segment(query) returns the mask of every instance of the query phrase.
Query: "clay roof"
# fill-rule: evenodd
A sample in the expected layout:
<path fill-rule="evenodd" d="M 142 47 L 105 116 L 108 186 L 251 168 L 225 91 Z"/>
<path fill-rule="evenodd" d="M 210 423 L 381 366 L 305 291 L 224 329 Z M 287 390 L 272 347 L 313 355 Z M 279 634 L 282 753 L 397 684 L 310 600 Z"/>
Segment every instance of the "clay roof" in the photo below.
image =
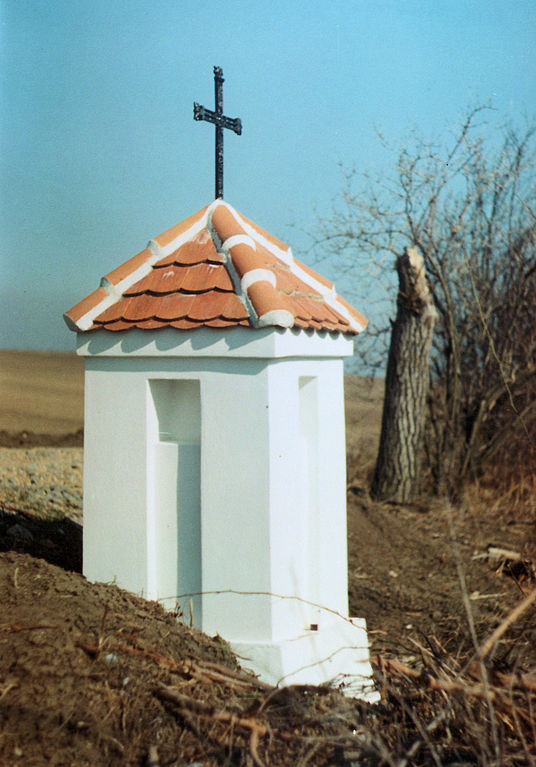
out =
<path fill-rule="evenodd" d="M 368 322 L 360 313 L 337 295 L 333 284 L 294 258 L 291 249 L 244 217 L 222 200 L 217 200 L 152 240 L 146 248 L 102 278 L 100 287 L 64 314 L 67 325 L 73 330 L 85 332 L 100 329 L 122 331 L 134 328 L 153 330 L 164 327 L 189 330 L 203 326 L 221 328 L 238 326 L 251 327 L 277 326 L 356 334 L 363 330 Z"/>

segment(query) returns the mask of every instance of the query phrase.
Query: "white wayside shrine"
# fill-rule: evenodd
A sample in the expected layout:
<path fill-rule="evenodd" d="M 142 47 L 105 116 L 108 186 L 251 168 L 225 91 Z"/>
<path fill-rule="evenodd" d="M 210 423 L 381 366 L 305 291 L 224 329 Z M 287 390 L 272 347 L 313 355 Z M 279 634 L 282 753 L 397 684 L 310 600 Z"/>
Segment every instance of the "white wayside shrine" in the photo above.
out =
<path fill-rule="evenodd" d="M 201 631 L 227 639 L 243 664 L 273 685 L 338 683 L 347 693 L 370 700 L 378 699 L 372 683 L 365 620 L 348 617 L 343 357 L 353 353 L 353 336 L 365 326 L 367 320 L 335 293 L 333 285 L 293 258 L 290 250 L 219 199 L 150 242 L 146 249 L 106 276 L 97 290 L 64 315 L 69 326 L 78 332 L 78 353 L 85 357 L 84 573 L 91 581 L 106 581 L 181 610 Z"/>

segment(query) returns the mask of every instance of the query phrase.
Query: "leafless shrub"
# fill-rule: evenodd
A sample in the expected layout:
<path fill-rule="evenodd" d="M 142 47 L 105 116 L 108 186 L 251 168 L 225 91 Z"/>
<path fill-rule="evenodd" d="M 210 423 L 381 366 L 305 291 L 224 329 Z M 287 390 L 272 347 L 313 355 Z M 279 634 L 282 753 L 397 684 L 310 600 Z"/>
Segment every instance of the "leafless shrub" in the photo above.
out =
<path fill-rule="evenodd" d="M 407 247 L 416 246 L 423 258 L 439 319 L 433 341 L 426 449 L 428 472 L 438 493 L 456 496 L 469 477 L 477 477 L 486 465 L 509 462 L 514 453 L 519 467 L 534 459 L 533 435 L 536 422 L 536 205 L 534 129 L 520 133 L 510 127 L 490 129 L 482 118 L 492 113 L 482 107 L 472 109 L 447 141 L 437 144 L 414 137 L 405 148 L 397 149 L 392 174 L 375 178 L 350 171 L 341 204 L 329 219 L 322 222 L 316 252 L 336 254 L 341 270 L 355 275 L 357 293 L 366 281 L 379 297 L 395 296 L 388 267 Z M 385 315 L 374 323 L 368 345 L 359 344 L 366 363 L 377 367 L 386 355 L 377 335 L 386 330 Z"/>

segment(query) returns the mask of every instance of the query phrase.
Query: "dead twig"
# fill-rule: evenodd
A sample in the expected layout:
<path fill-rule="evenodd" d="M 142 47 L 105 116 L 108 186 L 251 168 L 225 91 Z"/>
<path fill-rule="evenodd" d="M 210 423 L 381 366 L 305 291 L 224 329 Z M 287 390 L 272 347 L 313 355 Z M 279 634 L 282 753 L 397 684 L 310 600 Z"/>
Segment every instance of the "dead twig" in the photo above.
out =
<path fill-rule="evenodd" d="M 393 671 L 414 680 L 421 682 L 431 690 L 442 690 L 446 692 L 461 692 L 469 696 L 475 696 L 479 697 L 485 695 L 485 689 L 483 684 L 470 684 L 458 678 L 458 680 L 443 679 L 433 676 L 426 670 L 416 670 L 398 661 L 390 659 L 378 659 L 374 661 L 384 674 Z M 495 676 L 496 680 L 502 686 L 510 690 L 536 691 L 536 676 L 529 674 L 508 674 L 498 672 Z M 470 667 L 469 672 L 473 677 L 480 678 L 480 665 L 475 663 Z M 497 684 L 492 684 L 490 689 L 494 695 L 499 691 Z"/>
<path fill-rule="evenodd" d="M 524 598 L 509 614 L 484 642 L 479 646 L 479 657 L 483 660 L 489 654 L 496 643 L 507 631 L 510 627 L 530 606 L 536 599 L 536 589 L 535 589 Z"/>
<path fill-rule="evenodd" d="M 189 660 L 178 662 L 144 646 L 139 639 L 134 638 L 136 645 L 133 647 L 121 644 L 111 644 L 110 649 L 149 658 L 156 662 L 200 681 L 211 682 L 222 682 L 230 686 L 240 686 L 248 688 L 257 688 L 264 689 L 269 686 L 253 677 L 248 676 L 243 673 L 226 668 L 215 663 L 209 662 L 202 664 Z"/>
<path fill-rule="evenodd" d="M 46 624 L 31 626 L 22 626 L 15 624 L 2 624 L 0 627 L 0 632 L 15 632 L 30 631 L 46 629 L 55 629 L 59 627 L 56 625 L 50 625 Z"/>
<path fill-rule="evenodd" d="M 107 649 L 153 660 L 154 662 L 165 666 L 186 676 L 202 682 L 220 682 L 232 686 L 237 686 L 252 689 L 271 690 L 271 686 L 252 676 L 247 675 L 243 672 L 231 670 L 219 664 L 212 662 L 199 663 L 192 660 L 176 661 L 144 645 L 136 636 L 126 637 L 133 642 L 133 646 L 111 642 L 106 643 Z M 92 658 L 96 658 L 102 649 L 102 643 L 94 645 L 83 642 L 80 640 L 75 643 Z"/>
<path fill-rule="evenodd" d="M 246 675 L 243 671 L 236 671 L 228 668 L 218 663 L 211 661 L 204 661 L 199 665 L 204 671 L 204 673 L 211 671 L 222 675 L 226 680 L 231 679 L 242 683 L 246 685 L 254 686 L 266 690 L 272 690 L 273 686 L 266 683 L 257 678 L 250 675 Z"/>
<path fill-rule="evenodd" d="M 432 690 L 438 690 L 448 692 L 460 692 L 466 695 L 476 697 L 486 697 L 487 693 L 484 685 L 482 683 L 470 685 L 462 681 L 450 680 L 442 680 L 432 675 L 428 672 L 424 670 L 420 671 L 412 668 L 398 661 L 382 659 L 378 664 L 384 673 L 395 672 L 406 677 L 417 681 Z"/>
<path fill-rule="evenodd" d="M 223 722 L 228 724 L 230 731 L 236 727 L 249 730 L 250 734 L 249 741 L 250 754 L 257 767 L 266 767 L 258 755 L 259 738 L 267 736 L 270 731 L 266 726 L 258 722 L 254 716 L 245 717 L 225 710 L 217 709 L 213 706 L 185 695 L 170 686 L 160 685 L 154 692 L 160 698 L 176 705 L 180 715 L 186 714 L 188 720 L 193 712 L 201 717 L 207 718 L 215 722 Z"/>
<path fill-rule="evenodd" d="M 173 687 L 164 685 L 160 685 L 156 690 L 157 696 L 176 704 L 181 708 L 185 708 L 201 716 L 205 716 L 214 720 L 230 723 L 236 726 L 248 729 L 253 732 L 262 737 L 266 736 L 269 732 L 267 727 L 261 724 L 253 717 L 244 717 L 225 710 L 218 710 L 210 705 L 182 694 Z"/>

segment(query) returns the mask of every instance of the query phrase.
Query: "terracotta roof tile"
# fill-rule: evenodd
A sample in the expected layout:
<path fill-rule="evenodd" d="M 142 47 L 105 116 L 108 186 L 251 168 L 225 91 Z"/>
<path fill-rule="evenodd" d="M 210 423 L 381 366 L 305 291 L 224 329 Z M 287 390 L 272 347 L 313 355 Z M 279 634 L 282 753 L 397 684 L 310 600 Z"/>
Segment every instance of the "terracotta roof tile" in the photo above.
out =
<path fill-rule="evenodd" d="M 355 334 L 364 328 L 367 321 L 360 313 L 336 294 L 333 284 L 294 258 L 289 248 L 247 219 L 221 200 L 217 200 L 152 240 L 144 250 L 106 275 L 98 289 L 66 313 L 65 318 L 70 328 L 79 331 L 102 329 L 117 332 L 134 328 L 156 331 L 164 326 L 189 331 L 203 325 L 215 328 L 280 326 Z"/>
<path fill-rule="evenodd" d="M 195 329 L 199 327 L 199 322 L 195 322 L 191 320 L 187 319 L 180 319 L 176 320 L 170 321 L 167 325 L 176 329 L 183 330 L 188 330 Z"/>
<path fill-rule="evenodd" d="M 319 282 L 324 285 L 327 289 L 331 290 L 334 289 L 334 284 L 330 281 L 318 273 L 314 271 L 309 267 L 301 262 L 297 260 L 295 260 L 296 265 L 314 280 Z"/>
<path fill-rule="evenodd" d="M 178 319 L 185 319 L 189 318 L 191 310 L 196 300 L 196 296 L 192 294 L 186 294 L 177 293 L 168 295 L 156 297 L 151 296 L 146 315 L 157 319 L 170 321 Z"/>
<path fill-rule="evenodd" d="M 248 289 L 248 294 L 259 317 L 271 311 L 291 311 L 291 304 L 286 295 L 280 292 L 268 281 L 260 280 L 252 284 Z"/>
<path fill-rule="evenodd" d="M 141 321 L 136 324 L 137 327 L 141 329 L 145 329 L 149 330 L 162 328 L 163 327 L 167 327 L 169 323 L 166 321 L 154 319 L 149 319 L 147 320 Z M 132 326 L 127 323 L 128 328 Z"/>
<path fill-rule="evenodd" d="M 234 294 L 229 294 L 221 314 L 222 318 L 239 321 L 250 321 L 249 314 L 242 301 Z"/>
<path fill-rule="evenodd" d="M 225 256 L 217 251 L 211 236 L 207 229 L 203 229 L 195 238 L 183 244 L 166 257 L 158 261 L 158 265 L 163 266 L 171 264 L 184 265 L 182 266 L 204 263 L 225 264 Z"/>
<path fill-rule="evenodd" d="M 124 296 L 132 296 L 146 293 L 161 294 L 173 293 L 178 291 L 190 293 L 203 292 L 211 290 L 233 291 L 232 281 L 227 271 L 223 265 L 216 265 L 204 263 L 190 267 L 178 266 L 174 264 L 162 266 L 158 262 L 147 276 L 141 279 L 125 292 Z"/>
<path fill-rule="evenodd" d="M 276 278 L 277 288 L 282 291 L 289 294 L 314 295 L 319 295 L 312 290 L 311 286 L 304 282 L 289 269 L 278 265 L 274 267 L 274 273 Z"/>
<path fill-rule="evenodd" d="M 124 279 L 148 262 L 152 255 L 150 248 L 145 248 L 145 249 L 127 261 L 116 268 L 105 276 L 104 280 L 115 286 L 119 284 Z"/>
<path fill-rule="evenodd" d="M 67 323 L 70 328 L 76 330 L 80 329 L 78 323 L 86 315 L 100 305 L 109 297 L 107 292 L 104 288 L 100 287 L 90 294 L 71 309 L 64 315 Z"/>
<path fill-rule="evenodd" d="M 96 317 L 95 322 L 99 324 L 112 323 L 118 320 L 122 319 L 125 310 L 132 299 L 124 299 L 113 304 L 103 312 Z"/>
<path fill-rule="evenodd" d="M 160 247 L 165 247 L 192 228 L 201 222 L 203 222 L 206 217 L 207 210 L 209 206 L 206 206 L 153 239 Z"/>
<path fill-rule="evenodd" d="M 259 235 L 267 240 L 278 248 L 284 251 L 289 251 L 289 246 L 279 240 L 272 235 L 261 228 L 253 222 L 241 215 L 242 220 L 248 225 L 256 231 Z"/>
<path fill-rule="evenodd" d="M 110 322 L 106 325 L 106 329 L 112 331 L 120 331 L 127 330 L 132 328 L 132 323 L 128 323 L 122 320 L 119 320 Z"/>
<path fill-rule="evenodd" d="M 217 318 L 221 316 L 228 299 L 228 294 L 212 291 L 208 294 L 197 295 L 192 303 L 187 314 L 188 319 L 199 322 Z M 244 313 L 244 306 L 242 310 Z"/>
<path fill-rule="evenodd" d="M 364 327 L 368 324 L 368 320 L 361 313 L 345 300 L 342 297 L 338 296 L 338 301 L 342 307 L 346 309 L 356 322 L 360 324 Z"/>
<path fill-rule="evenodd" d="M 194 293 L 199 292 L 205 292 L 208 290 L 215 290 L 229 292 L 233 292 L 233 285 L 232 280 L 228 272 L 224 266 L 217 266 L 210 264 L 201 264 L 187 270 L 182 285 L 181 289 L 185 291 Z"/>
<path fill-rule="evenodd" d="M 180 289 L 187 272 L 183 267 L 178 267 L 173 264 L 168 267 L 160 268 L 153 268 L 150 273 L 134 284 L 132 287 L 125 291 L 124 296 L 134 296 L 146 293 L 155 293 L 160 294 L 173 293 Z"/>
<path fill-rule="evenodd" d="M 247 244 L 241 242 L 231 247 L 230 251 L 233 265 L 240 277 L 243 277 L 245 273 L 254 269 L 262 268 L 266 268 L 266 258 L 259 252 Z"/>
<path fill-rule="evenodd" d="M 117 304 L 122 309 L 121 314 L 122 319 L 129 322 L 133 322 L 156 318 L 156 311 L 158 308 L 158 316 L 164 319 L 168 319 L 163 312 L 165 306 L 167 306 L 169 300 L 176 299 L 175 295 L 169 296 L 170 295 L 163 296 L 157 299 L 149 294 L 142 295 L 124 299 Z M 95 321 L 96 323 L 100 321 L 98 316 Z"/>

